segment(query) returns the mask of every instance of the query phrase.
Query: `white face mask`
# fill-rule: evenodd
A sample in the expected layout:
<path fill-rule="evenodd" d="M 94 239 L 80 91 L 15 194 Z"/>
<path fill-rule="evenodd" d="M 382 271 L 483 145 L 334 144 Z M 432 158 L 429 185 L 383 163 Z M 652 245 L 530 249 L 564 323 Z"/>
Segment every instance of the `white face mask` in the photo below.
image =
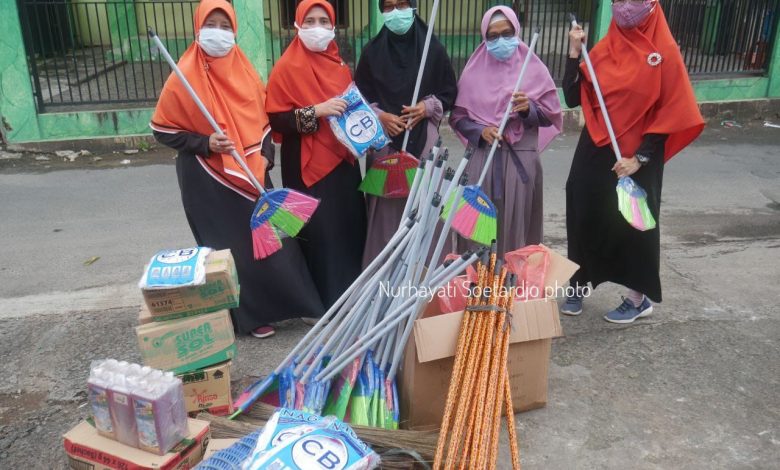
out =
<path fill-rule="evenodd" d="M 208 55 L 212 57 L 224 57 L 231 51 L 235 44 L 235 36 L 233 32 L 221 29 L 208 27 L 201 29 L 198 37 L 198 42 L 202 50 Z"/>
<path fill-rule="evenodd" d="M 304 29 L 300 28 L 297 24 L 295 26 L 298 30 L 298 35 L 305 46 L 307 48 L 313 52 L 320 52 L 325 51 L 330 43 L 335 37 L 335 29 L 328 29 L 321 27 L 316 27 Z"/>

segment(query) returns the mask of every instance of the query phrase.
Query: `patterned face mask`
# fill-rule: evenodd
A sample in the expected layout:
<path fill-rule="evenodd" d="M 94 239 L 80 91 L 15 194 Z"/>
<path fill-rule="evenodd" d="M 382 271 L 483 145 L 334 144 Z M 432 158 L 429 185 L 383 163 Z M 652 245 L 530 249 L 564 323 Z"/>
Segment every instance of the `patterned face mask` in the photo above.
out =
<path fill-rule="evenodd" d="M 640 2 L 633 0 L 614 2 L 612 8 L 613 17 L 616 23 L 620 28 L 627 29 L 635 28 L 639 25 L 646 19 L 656 6 L 656 0 L 644 0 Z"/>

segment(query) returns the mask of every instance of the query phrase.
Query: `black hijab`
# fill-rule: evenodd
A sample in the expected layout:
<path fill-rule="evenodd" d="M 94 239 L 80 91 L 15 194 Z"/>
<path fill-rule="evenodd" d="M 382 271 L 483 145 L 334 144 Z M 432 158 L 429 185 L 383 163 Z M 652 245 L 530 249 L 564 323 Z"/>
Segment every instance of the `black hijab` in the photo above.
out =
<path fill-rule="evenodd" d="M 415 12 L 414 23 L 405 35 L 397 35 L 384 26 L 377 35 L 364 48 L 357 66 L 354 78 L 356 84 L 361 92 L 369 102 L 377 103 L 382 110 L 400 116 L 402 107 L 410 105 L 412 99 L 428 27 Z M 441 102 L 445 112 L 451 109 L 455 101 L 457 92 L 457 81 L 452 65 L 444 47 L 434 35 L 431 42 L 423 76 L 418 100 L 430 95 L 436 96 Z M 426 122 L 424 119 L 411 130 L 407 151 L 419 157 L 426 143 Z M 399 150 L 403 144 L 404 132 L 393 138 L 392 146 Z M 412 7 L 416 6 L 416 2 L 412 1 Z"/>

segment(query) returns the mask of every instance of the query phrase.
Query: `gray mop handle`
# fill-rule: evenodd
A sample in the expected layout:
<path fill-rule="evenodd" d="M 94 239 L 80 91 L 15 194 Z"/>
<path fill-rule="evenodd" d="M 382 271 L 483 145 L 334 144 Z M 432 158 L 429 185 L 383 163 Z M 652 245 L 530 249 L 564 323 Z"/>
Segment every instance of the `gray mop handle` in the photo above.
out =
<path fill-rule="evenodd" d="M 419 167 L 415 173 L 415 175 L 409 194 L 406 199 L 405 205 L 401 221 L 405 220 L 409 215 L 412 209 L 416 194 L 419 189 L 424 170 L 426 159 L 421 158 Z M 430 152 L 435 158 L 438 154 L 442 145 L 442 139 L 439 137 Z"/>
<path fill-rule="evenodd" d="M 414 310 L 410 309 L 418 300 L 414 298 L 410 298 L 386 317 L 385 319 L 369 331 L 365 337 L 361 338 L 339 358 L 334 358 L 329 365 L 316 376 L 315 380 L 329 380 L 337 374 L 349 363 L 366 350 L 378 340 L 380 336 L 388 332 L 409 315 L 415 314 Z M 478 256 L 474 253 L 466 260 L 461 259 L 437 273 L 432 282 L 433 290 L 438 289 L 475 261 Z"/>
<path fill-rule="evenodd" d="M 435 23 L 438 12 L 440 0 L 435 0 L 431 12 L 424 47 L 422 54 L 421 63 L 419 68 L 412 100 L 411 106 L 415 106 L 418 99 L 423 75 L 433 33 Z M 410 129 L 406 129 L 401 151 L 405 152 L 407 147 L 410 135 Z"/>
<path fill-rule="evenodd" d="M 617 161 L 620 161 L 622 157 L 613 128 L 598 80 L 588 52 L 587 46 L 583 42 L 582 47 L 582 55 L 591 78 L 594 88 L 605 122 L 611 142 Z M 575 20 L 572 14 L 572 27 L 577 26 L 576 18 Z"/>
<path fill-rule="evenodd" d="M 372 292 L 374 284 L 381 280 L 389 269 L 393 267 L 393 260 L 400 254 L 400 250 L 396 249 L 390 258 L 371 279 L 366 285 L 369 288 L 364 290 L 360 297 L 351 310 L 346 315 L 344 319 L 333 332 L 316 356 L 312 363 L 317 364 L 322 360 L 336 342 L 342 340 L 342 335 L 347 336 L 351 336 L 358 324 L 356 320 L 364 308 L 376 294 Z M 295 376 L 300 375 L 312 355 L 313 349 L 308 355 L 301 360 L 301 364 L 295 369 Z M 308 369 L 300 380 L 301 383 L 307 383 L 315 368 L 309 367 Z M 399 247 L 408 243 L 410 237 L 406 237 Z"/>
<path fill-rule="evenodd" d="M 317 335 L 313 339 L 308 341 L 309 345 L 299 350 L 296 354 L 300 354 L 301 359 L 300 364 L 296 369 L 295 375 L 300 375 L 301 370 L 308 362 L 319 346 L 327 341 L 326 338 L 337 335 L 344 329 L 344 325 L 352 314 L 352 310 L 359 307 L 367 292 L 370 293 L 369 287 L 373 286 L 380 282 L 385 273 L 385 266 L 394 264 L 401 252 L 408 245 L 414 234 L 418 230 L 419 226 L 418 224 L 408 230 L 404 236 L 384 263 L 364 284 L 365 290 L 353 290 L 351 295 L 344 301 L 332 320 L 325 327 L 321 328 Z M 338 317 L 344 312 L 344 318 Z"/>
<path fill-rule="evenodd" d="M 514 89 L 513 94 L 519 91 L 523 79 L 527 68 L 533 55 L 535 54 L 535 49 L 539 35 L 538 31 L 533 34 L 531 42 L 529 46 L 529 51 L 523 63 Z M 494 156 L 499 144 L 499 140 L 495 138 L 486 161 L 485 165 L 478 181 L 477 186 L 481 186 L 491 165 Z M 503 135 L 506 126 L 512 109 L 512 99 L 511 96 L 499 127 L 499 136 Z"/>
<path fill-rule="evenodd" d="M 222 130 L 211 115 L 171 56 L 160 39 L 152 28 L 148 28 L 148 34 L 172 69 L 184 86 L 192 98 L 203 115 L 218 135 L 225 136 Z M 266 191 L 253 174 L 242 157 L 234 150 L 230 152 L 232 156 L 247 175 L 252 185 L 259 191 L 261 195 L 265 195 Z"/>
<path fill-rule="evenodd" d="M 366 280 L 376 268 L 379 264 L 383 263 L 388 253 L 392 252 L 397 244 L 404 238 L 416 221 L 410 220 L 408 224 L 398 231 L 396 233 L 380 253 L 358 277 L 353 283 L 339 298 L 322 317 L 296 345 L 274 371 L 275 374 L 279 374 L 292 362 L 295 357 L 305 346 L 327 323 L 329 318 L 333 316 L 339 309 L 342 303 L 346 301 L 352 294 L 354 290 Z"/>

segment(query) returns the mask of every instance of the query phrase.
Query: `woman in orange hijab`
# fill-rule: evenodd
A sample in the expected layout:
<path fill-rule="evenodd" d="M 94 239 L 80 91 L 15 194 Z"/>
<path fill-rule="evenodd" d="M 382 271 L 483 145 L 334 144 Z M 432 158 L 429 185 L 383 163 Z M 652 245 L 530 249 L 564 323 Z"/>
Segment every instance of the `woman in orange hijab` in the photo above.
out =
<path fill-rule="evenodd" d="M 619 306 L 605 315 L 606 320 L 615 323 L 630 323 L 653 312 L 652 302 L 662 301 L 660 277 L 660 228 L 643 232 L 632 228 L 622 217 L 617 206 L 616 186 L 618 177 L 631 176 L 647 193 L 648 204 L 655 220 L 659 221 L 664 164 L 699 136 L 704 126 L 679 48 L 670 31 L 663 10 L 656 0 L 612 0 L 613 20 L 605 37 L 589 52 L 623 158 L 617 163 L 591 78 L 584 63 L 579 62 L 584 36 L 581 26 L 574 27 L 570 33 L 570 51 L 563 83 L 564 96 L 569 107 L 581 105 L 585 119 L 585 127 L 574 155 L 566 187 L 568 249 L 570 258 L 581 266 L 572 280 L 572 290 L 560 311 L 569 315 L 580 315 L 588 282 L 594 287 L 607 280 L 628 287 L 627 296 Z"/>
<path fill-rule="evenodd" d="M 281 140 L 283 186 L 307 193 L 321 200 L 318 210 L 300 233 L 301 244 L 309 269 L 326 307 L 332 305 L 359 274 L 366 229 L 365 200 L 358 189 L 361 179 L 360 169 L 349 151 L 340 144 L 332 132 L 326 118 L 340 115 L 345 111 L 346 103 L 337 96 L 343 93 L 352 81 L 350 70 L 341 58 L 335 40 L 335 13 L 329 2 L 324 0 L 304 0 L 297 6 L 295 23 L 298 33 L 275 66 L 269 79 L 266 107 L 276 139 Z"/>
<path fill-rule="evenodd" d="M 269 188 L 273 186 L 267 173 L 274 159 L 274 148 L 270 138 L 270 127 L 264 107 L 265 86 L 245 55 L 235 43 L 236 17 L 232 6 L 226 0 L 202 0 L 194 13 L 194 28 L 197 39 L 181 56 L 178 65 L 198 95 L 225 132 L 226 137 L 218 136 L 200 112 L 183 85 L 174 74 L 170 75 L 161 93 L 151 124 L 155 138 L 161 143 L 177 150 L 176 169 L 185 213 L 197 244 L 217 249 L 230 249 L 235 260 L 241 287 L 239 307 L 232 312 L 236 330 L 258 337 L 266 337 L 275 333 L 269 323 L 290 318 L 320 316 L 324 310 L 296 240 L 284 240 L 284 249 L 261 261 L 254 261 L 249 223 L 258 194 L 246 175 L 233 160 L 229 153 L 233 148 L 243 155 L 255 176 Z"/>

